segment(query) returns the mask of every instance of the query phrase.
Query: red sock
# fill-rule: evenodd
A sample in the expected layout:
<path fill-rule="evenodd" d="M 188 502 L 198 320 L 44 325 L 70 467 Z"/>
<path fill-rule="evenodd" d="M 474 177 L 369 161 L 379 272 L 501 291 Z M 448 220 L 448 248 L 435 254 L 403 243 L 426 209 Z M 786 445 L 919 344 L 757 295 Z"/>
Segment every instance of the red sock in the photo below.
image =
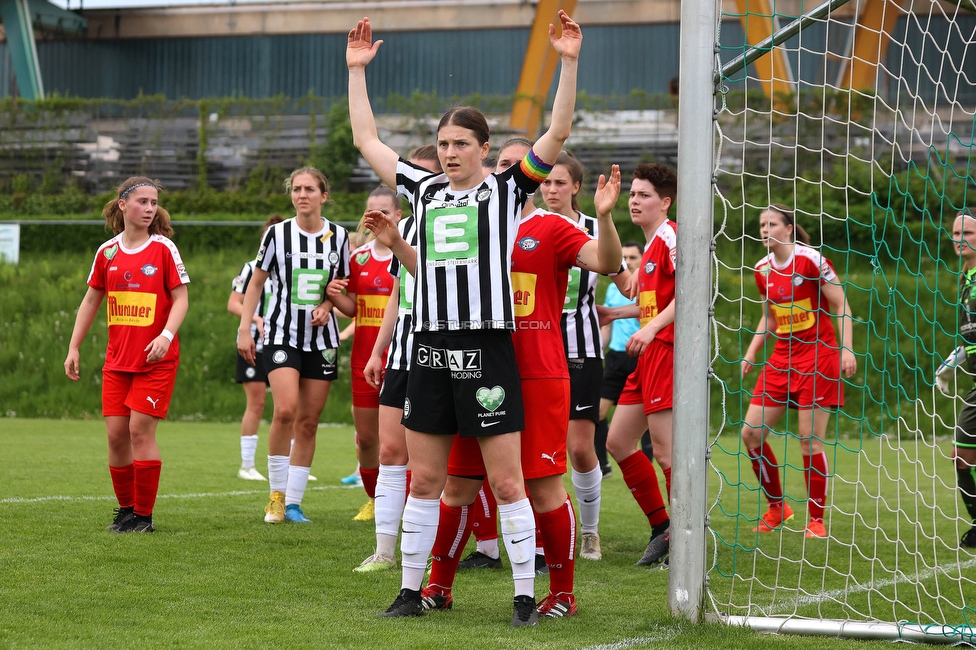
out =
<path fill-rule="evenodd" d="M 668 503 L 670 503 L 671 493 L 671 481 L 672 467 L 662 468 L 662 471 L 665 477 L 667 494 L 668 494 Z"/>
<path fill-rule="evenodd" d="M 113 488 L 118 501 L 121 508 L 129 508 L 134 506 L 134 466 L 131 464 L 121 467 L 109 466 Z"/>
<path fill-rule="evenodd" d="M 379 471 L 379 467 L 370 469 L 360 467 L 360 474 L 366 494 L 371 499 L 375 498 L 376 485 Z"/>
<path fill-rule="evenodd" d="M 497 508 L 497 503 L 486 479 L 475 503 L 469 509 L 469 516 L 472 522 L 473 533 L 477 541 L 498 539 Z"/>
<path fill-rule="evenodd" d="M 576 533 L 576 516 L 570 498 L 566 502 L 555 510 L 545 513 L 536 513 L 536 519 L 543 542 L 550 580 L 550 593 L 555 594 L 563 593 L 572 594 L 574 586 L 575 549 Z"/>
<path fill-rule="evenodd" d="M 134 511 L 136 515 L 145 516 L 152 515 L 155 501 L 157 496 L 161 467 L 161 460 L 137 460 L 133 461 L 135 484 Z"/>
<path fill-rule="evenodd" d="M 459 508 L 448 506 L 441 500 L 440 505 L 440 517 L 435 540 L 432 550 L 432 564 L 428 587 L 433 587 L 445 595 L 450 593 L 457 572 L 457 568 L 463 551 L 471 533 L 471 526 L 468 505 Z"/>
<path fill-rule="evenodd" d="M 809 496 L 808 503 L 808 514 L 811 521 L 822 521 L 823 519 L 827 488 L 828 462 L 825 452 L 810 456 L 804 456 L 805 476 Z"/>
<path fill-rule="evenodd" d="M 406 487 L 405 498 L 410 495 L 410 489 L 412 474 L 409 468 L 406 472 Z"/>
<path fill-rule="evenodd" d="M 667 513 L 653 465 L 646 455 L 636 451 L 618 464 L 622 472 L 624 480 L 644 513 L 652 527 L 663 523 L 669 518 Z"/>
<path fill-rule="evenodd" d="M 752 462 L 752 468 L 757 477 L 770 505 L 783 505 L 783 492 L 780 477 L 778 462 L 768 443 L 764 442 L 761 448 L 746 450 Z"/>

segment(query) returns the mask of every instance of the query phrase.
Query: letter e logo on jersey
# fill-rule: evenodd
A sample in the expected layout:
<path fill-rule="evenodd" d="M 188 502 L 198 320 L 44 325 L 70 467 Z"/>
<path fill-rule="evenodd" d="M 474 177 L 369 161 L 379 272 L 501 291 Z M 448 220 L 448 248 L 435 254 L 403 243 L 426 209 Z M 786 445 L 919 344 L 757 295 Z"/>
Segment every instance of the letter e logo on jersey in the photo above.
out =
<path fill-rule="evenodd" d="M 315 269 L 293 268 L 291 303 L 300 306 L 316 306 L 323 301 L 325 287 L 328 277 L 326 271 Z"/>
<path fill-rule="evenodd" d="M 465 207 L 429 209 L 426 216 L 427 244 L 427 258 L 435 266 L 443 266 L 453 264 L 467 264 L 475 262 L 478 254 L 478 215 L 476 207 L 469 206 Z"/>
<path fill-rule="evenodd" d="M 495 386 L 491 388 L 481 387 L 476 391 L 476 399 L 483 407 L 492 412 L 496 411 L 504 401 L 505 397 L 505 390 L 500 386 Z"/>

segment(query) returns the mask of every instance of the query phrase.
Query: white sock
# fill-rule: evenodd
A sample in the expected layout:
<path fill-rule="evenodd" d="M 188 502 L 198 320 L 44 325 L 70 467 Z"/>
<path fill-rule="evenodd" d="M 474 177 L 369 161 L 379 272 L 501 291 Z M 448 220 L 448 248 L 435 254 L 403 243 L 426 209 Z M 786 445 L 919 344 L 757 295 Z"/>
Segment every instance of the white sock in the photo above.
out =
<path fill-rule="evenodd" d="M 288 476 L 287 487 L 285 495 L 285 505 L 300 505 L 302 501 L 307 484 L 310 471 L 310 467 L 293 466 L 289 466 L 288 471 Z"/>
<path fill-rule="evenodd" d="M 289 456 L 268 455 L 268 474 L 270 490 L 272 491 L 285 492 L 287 487 L 289 471 Z"/>
<path fill-rule="evenodd" d="M 597 464 L 593 470 L 581 474 L 574 469 L 572 473 L 572 481 L 577 499 L 581 529 L 582 533 L 597 533 L 598 529 L 601 498 L 602 482 L 603 478 L 601 467 Z"/>
<path fill-rule="evenodd" d="M 428 559 L 435 541 L 439 519 L 440 499 L 419 499 L 409 495 L 404 508 L 401 545 L 402 587 L 417 591 L 421 589 Z"/>
<path fill-rule="evenodd" d="M 494 559 L 499 559 L 499 554 L 498 537 L 482 540 L 477 540 L 477 550 L 485 555 Z"/>
<path fill-rule="evenodd" d="M 255 467 L 255 458 L 258 441 L 258 434 L 248 436 L 241 436 L 240 442 L 241 448 L 242 468 L 247 469 Z"/>
<path fill-rule="evenodd" d="M 534 597 L 535 521 L 530 501 L 525 498 L 512 504 L 498 504 L 498 511 L 504 544 L 511 563 L 516 596 L 525 595 Z"/>
<path fill-rule="evenodd" d="M 377 543 L 376 549 L 377 554 L 387 557 L 393 557 L 406 495 L 406 478 L 407 466 L 392 466 L 380 464 L 376 485 L 374 505 L 375 511 L 375 527 Z"/>

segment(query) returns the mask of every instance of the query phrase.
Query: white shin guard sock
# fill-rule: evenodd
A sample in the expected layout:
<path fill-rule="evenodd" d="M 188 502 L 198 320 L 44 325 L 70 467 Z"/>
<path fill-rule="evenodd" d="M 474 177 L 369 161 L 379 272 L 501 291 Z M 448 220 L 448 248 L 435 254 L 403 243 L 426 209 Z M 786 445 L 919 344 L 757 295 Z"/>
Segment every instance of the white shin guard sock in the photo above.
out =
<path fill-rule="evenodd" d="M 376 552 L 385 557 L 393 557 L 406 495 L 406 476 L 407 466 L 392 466 L 380 464 L 375 491 L 374 507 L 375 511 L 375 527 L 377 543 Z"/>
<path fill-rule="evenodd" d="M 407 498 L 403 513 L 403 520 L 401 546 L 402 562 L 402 582 L 401 587 L 413 590 L 420 590 L 422 585 L 428 559 L 435 542 L 440 512 L 440 499 L 419 499 L 411 496 Z"/>
<path fill-rule="evenodd" d="M 268 455 L 268 475 L 271 492 L 277 491 L 284 493 L 287 489 L 289 470 L 289 456 Z"/>
<path fill-rule="evenodd" d="M 597 533 L 598 531 L 603 476 L 599 464 L 593 470 L 581 474 L 574 469 L 572 473 L 572 481 L 577 499 L 581 529 L 582 533 Z"/>
<path fill-rule="evenodd" d="M 310 467 L 290 466 L 288 472 L 288 478 L 287 487 L 285 495 L 285 505 L 300 505 L 302 501 L 309 477 L 310 471 Z"/>
<path fill-rule="evenodd" d="M 241 467 L 246 469 L 255 467 L 255 459 L 258 440 L 258 436 L 257 434 L 249 436 L 241 436 L 240 444 L 241 446 L 241 456 L 242 460 Z"/>
<path fill-rule="evenodd" d="M 498 511 L 502 532 L 502 536 L 512 567 L 516 596 L 523 595 L 534 596 L 535 524 L 534 516 L 529 500 L 526 498 L 511 504 L 498 504 Z"/>

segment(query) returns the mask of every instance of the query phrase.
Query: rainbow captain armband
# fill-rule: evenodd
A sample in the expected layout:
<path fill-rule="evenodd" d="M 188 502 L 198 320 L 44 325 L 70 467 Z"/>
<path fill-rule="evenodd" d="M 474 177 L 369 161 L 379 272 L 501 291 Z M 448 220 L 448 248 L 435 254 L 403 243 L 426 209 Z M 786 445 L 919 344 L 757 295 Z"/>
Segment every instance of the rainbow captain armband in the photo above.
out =
<path fill-rule="evenodd" d="M 549 175 L 553 167 L 553 165 L 547 163 L 540 159 L 531 147 L 528 152 L 521 162 L 521 169 L 525 175 L 534 181 L 541 184 Z"/>

